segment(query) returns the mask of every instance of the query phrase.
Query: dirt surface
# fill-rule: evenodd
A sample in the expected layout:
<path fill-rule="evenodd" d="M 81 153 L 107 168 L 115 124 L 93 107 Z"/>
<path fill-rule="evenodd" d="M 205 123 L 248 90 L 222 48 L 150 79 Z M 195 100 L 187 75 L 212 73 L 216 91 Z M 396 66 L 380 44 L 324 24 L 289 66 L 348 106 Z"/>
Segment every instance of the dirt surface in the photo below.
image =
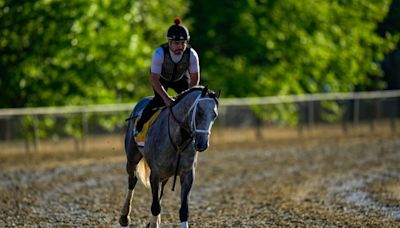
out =
<path fill-rule="evenodd" d="M 331 138 L 264 141 L 255 143 L 231 143 L 224 145 L 215 145 L 199 156 L 196 179 L 191 195 L 189 224 L 193 227 L 377 227 L 400 227 L 400 136 L 368 136 L 336 137 Z M 127 187 L 124 152 L 118 149 L 103 151 L 24 154 L 26 153 L 0 154 L 0 227 L 114 227 L 117 223 L 120 209 Z M 151 200 L 149 191 L 140 182 L 135 190 L 131 216 L 132 222 L 131 227 L 144 227 L 149 218 Z M 162 205 L 162 226 L 167 227 L 179 227 L 179 191 L 171 192 L 171 180 L 167 185 Z"/>

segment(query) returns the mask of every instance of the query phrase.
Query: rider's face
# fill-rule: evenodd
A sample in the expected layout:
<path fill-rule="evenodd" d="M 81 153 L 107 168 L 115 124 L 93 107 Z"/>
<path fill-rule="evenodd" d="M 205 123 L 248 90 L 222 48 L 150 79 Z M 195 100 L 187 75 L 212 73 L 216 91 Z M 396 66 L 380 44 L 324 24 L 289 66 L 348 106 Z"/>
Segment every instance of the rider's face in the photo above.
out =
<path fill-rule="evenodd" d="M 174 54 L 178 55 L 182 54 L 182 53 L 187 47 L 187 41 L 185 40 L 171 40 L 169 41 L 169 45 L 170 49 L 174 52 Z"/>

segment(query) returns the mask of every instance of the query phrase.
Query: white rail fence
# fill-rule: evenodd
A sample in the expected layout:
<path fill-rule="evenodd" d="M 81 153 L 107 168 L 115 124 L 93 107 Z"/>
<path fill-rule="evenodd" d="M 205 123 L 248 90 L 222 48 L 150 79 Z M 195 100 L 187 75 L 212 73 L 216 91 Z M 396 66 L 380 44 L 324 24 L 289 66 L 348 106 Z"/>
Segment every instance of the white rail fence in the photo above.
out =
<path fill-rule="evenodd" d="M 371 130 L 375 129 L 375 122 L 383 120 L 388 123 L 392 131 L 396 132 L 396 125 L 400 112 L 400 90 L 363 92 L 353 93 L 332 93 L 250 98 L 226 98 L 220 100 L 220 115 L 216 124 L 217 128 L 231 127 L 235 128 L 244 127 L 255 127 L 259 131 L 260 127 L 281 126 L 286 124 L 286 120 L 278 115 L 264 113 L 285 106 L 284 111 L 295 117 L 295 123 L 299 134 L 317 124 L 325 124 L 330 123 L 321 116 L 325 109 L 322 102 L 329 102 L 335 106 L 332 110 L 336 110 L 336 120 L 329 122 L 334 124 L 341 124 L 344 133 L 348 131 L 349 127 L 362 123 L 368 123 Z M 108 132 L 91 120 L 94 116 L 112 118 L 118 116 L 115 126 L 109 126 L 108 131 L 124 133 L 124 117 L 128 117 L 135 104 L 130 102 L 123 104 L 99 105 L 30 108 L 12 109 L 0 109 L 0 142 L 24 141 L 26 145 L 26 150 L 32 150 L 31 143 L 34 150 L 38 150 L 41 140 L 46 137 L 39 132 L 46 130 L 40 122 L 46 118 L 58 122 L 65 122 L 72 117 L 79 120 L 78 128 L 75 132 L 82 132 L 76 136 L 77 140 L 82 140 L 87 136 Z M 60 133 L 54 133 L 66 138 L 66 134 Z M 260 112 L 253 111 L 258 108 L 265 110 Z M 269 114 L 272 118 L 263 118 Z M 24 122 L 24 118 L 30 120 Z"/>

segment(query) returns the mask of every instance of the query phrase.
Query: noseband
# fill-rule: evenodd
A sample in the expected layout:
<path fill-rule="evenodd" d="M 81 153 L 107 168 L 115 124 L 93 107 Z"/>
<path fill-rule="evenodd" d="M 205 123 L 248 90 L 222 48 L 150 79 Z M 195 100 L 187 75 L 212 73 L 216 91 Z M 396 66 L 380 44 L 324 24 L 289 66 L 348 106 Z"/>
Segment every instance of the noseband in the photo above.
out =
<path fill-rule="evenodd" d="M 214 102 L 215 98 L 205 97 L 205 98 L 201 96 L 201 94 L 197 96 L 197 97 L 190 108 L 189 107 L 188 114 L 186 115 L 190 115 L 192 116 L 188 118 L 190 122 L 189 125 L 189 130 L 188 128 L 183 126 L 182 121 L 179 121 L 173 113 L 173 111 L 171 107 L 169 109 L 169 114 L 172 119 L 178 124 L 180 128 L 186 131 L 191 137 L 192 138 L 194 137 L 195 133 L 203 133 L 210 134 L 211 128 L 211 124 L 208 129 L 198 129 L 196 125 L 196 115 L 198 104 L 202 101 L 210 100 Z M 187 118 L 185 116 L 183 119 Z"/>
<path fill-rule="evenodd" d="M 210 98 L 208 97 L 204 98 L 199 95 L 194 102 L 188 112 L 190 114 L 191 110 L 192 111 L 191 122 L 189 125 L 190 126 L 190 130 L 195 133 L 203 133 L 210 134 L 211 128 L 211 124 L 208 129 L 197 129 L 196 122 L 196 115 L 198 104 L 202 101 L 210 100 L 214 100 L 214 98 Z"/>

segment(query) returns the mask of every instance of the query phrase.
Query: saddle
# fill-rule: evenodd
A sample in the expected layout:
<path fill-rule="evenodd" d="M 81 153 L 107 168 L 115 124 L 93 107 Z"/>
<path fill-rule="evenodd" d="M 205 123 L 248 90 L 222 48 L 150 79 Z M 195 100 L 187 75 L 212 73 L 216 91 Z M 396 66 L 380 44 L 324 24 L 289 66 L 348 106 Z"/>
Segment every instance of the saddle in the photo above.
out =
<path fill-rule="evenodd" d="M 134 139 L 136 143 L 139 147 L 144 147 L 147 134 L 147 132 L 150 127 L 154 122 L 160 114 L 163 109 L 164 108 L 161 108 L 157 110 L 151 117 L 143 126 L 142 130 L 134 137 Z M 137 121 L 141 118 L 139 117 L 140 118 L 136 118 L 135 125 L 135 129 L 136 127 Z"/>

